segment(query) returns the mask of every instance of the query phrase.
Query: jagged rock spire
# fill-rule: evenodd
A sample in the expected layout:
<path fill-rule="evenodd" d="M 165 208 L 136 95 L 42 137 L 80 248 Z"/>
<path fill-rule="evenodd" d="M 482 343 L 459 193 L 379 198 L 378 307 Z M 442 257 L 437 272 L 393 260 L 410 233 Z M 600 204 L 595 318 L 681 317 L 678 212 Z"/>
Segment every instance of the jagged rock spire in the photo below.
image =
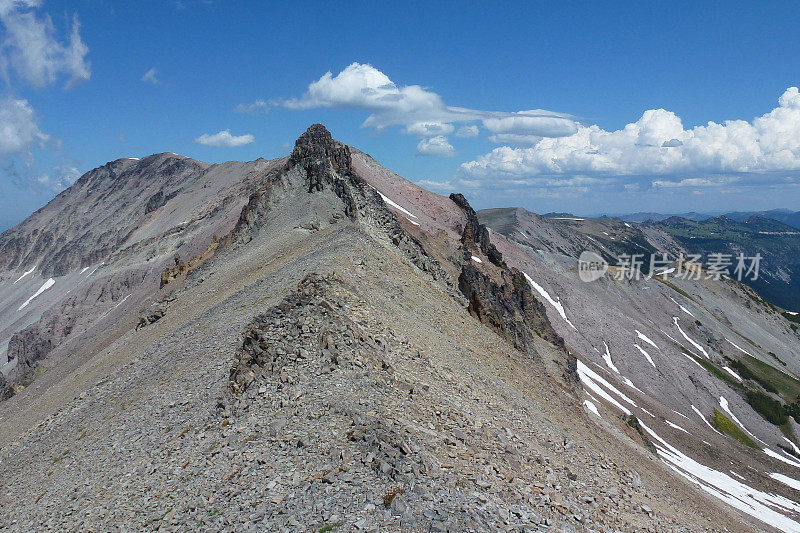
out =
<path fill-rule="evenodd" d="M 332 171 L 340 175 L 349 174 L 351 170 L 351 160 L 349 148 L 345 145 L 333 139 L 330 132 L 321 124 L 317 123 L 310 126 L 307 131 L 298 138 L 290 158 L 290 164 L 302 166 L 307 172 L 309 179 L 309 191 L 320 191 Z"/>

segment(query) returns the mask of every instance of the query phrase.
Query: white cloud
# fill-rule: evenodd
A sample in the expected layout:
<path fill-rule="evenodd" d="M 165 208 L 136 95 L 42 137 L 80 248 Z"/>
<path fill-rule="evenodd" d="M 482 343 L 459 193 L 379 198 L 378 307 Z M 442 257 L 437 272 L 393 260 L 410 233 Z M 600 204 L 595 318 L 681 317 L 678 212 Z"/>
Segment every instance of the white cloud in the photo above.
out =
<path fill-rule="evenodd" d="M 161 83 L 157 76 L 157 70 L 154 68 L 150 68 L 141 78 L 141 82 L 151 83 L 157 85 Z"/>
<path fill-rule="evenodd" d="M 497 144 L 524 145 L 532 146 L 538 143 L 544 137 L 537 135 L 532 135 L 508 133 L 501 133 L 489 136 L 489 140 Z"/>
<path fill-rule="evenodd" d="M 235 112 L 240 113 L 255 114 L 268 112 L 275 105 L 273 102 L 269 102 L 259 99 L 251 103 L 247 104 L 238 104 L 234 110 Z"/>
<path fill-rule="evenodd" d="M 439 181 L 429 180 L 425 179 L 421 179 L 416 182 L 420 187 L 438 192 L 449 192 L 455 190 L 453 182 L 449 180 Z"/>
<path fill-rule="evenodd" d="M 38 126 L 35 111 L 25 99 L 0 98 L 0 154 L 28 154 L 35 144 L 40 144 L 48 140 L 49 136 L 43 133 Z"/>
<path fill-rule="evenodd" d="M 255 137 L 251 134 L 247 134 L 238 136 L 231 135 L 230 130 L 226 129 L 212 135 L 204 134 L 194 140 L 195 143 L 207 146 L 220 147 L 237 147 L 252 143 L 255 141 Z"/>
<path fill-rule="evenodd" d="M 71 30 L 65 43 L 60 42 L 50 15 L 39 16 L 33 11 L 41 5 L 40 1 L 26 0 L 5 0 L 0 3 L 0 23 L 5 29 L 0 46 L 0 70 L 8 83 L 12 71 L 23 80 L 36 87 L 42 87 L 53 84 L 62 76 L 67 78 L 65 87 L 71 87 L 90 78 L 91 74 L 90 64 L 86 59 L 89 49 L 82 40 L 80 34 L 80 25 L 77 16 L 73 17 Z"/>
<path fill-rule="evenodd" d="M 411 135 L 415 135 L 421 137 L 445 136 L 451 134 L 454 130 L 454 126 L 451 124 L 436 122 L 419 122 L 408 125 L 405 129 L 404 132 Z"/>
<path fill-rule="evenodd" d="M 675 188 L 698 187 L 717 187 L 723 185 L 727 185 L 739 182 L 742 179 L 738 177 L 733 177 L 719 176 L 721 177 L 705 178 L 686 178 L 678 180 L 656 180 L 652 182 L 652 186 L 660 188 Z"/>
<path fill-rule="evenodd" d="M 587 126 L 579 125 L 575 134 L 556 138 L 544 138 L 531 147 L 523 148 L 501 147 L 460 166 L 460 175 L 468 179 L 489 180 L 516 178 L 555 177 L 579 174 L 599 176 L 630 176 L 629 180 L 676 176 L 680 179 L 659 179 L 659 187 L 724 185 L 732 182 L 721 178 L 725 175 L 744 174 L 748 177 L 741 182 L 778 179 L 773 173 L 798 173 L 800 169 L 800 95 L 796 86 L 786 90 L 779 100 L 779 107 L 751 121 L 731 120 L 719 124 L 714 122 L 684 130 L 681 119 L 672 112 L 661 109 L 645 111 L 639 120 L 615 131 L 606 131 L 595 125 Z M 515 122 L 501 122 L 511 128 Z"/>
<path fill-rule="evenodd" d="M 55 176 L 51 176 L 48 174 L 43 174 L 35 178 L 38 184 L 55 193 L 58 193 L 70 187 L 81 175 L 79 170 L 73 166 L 69 165 L 62 165 L 64 166 L 54 168 Z"/>
<path fill-rule="evenodd" d="M 494 134 L 531 135 L 546 137 L 561 137 L 571 135 L 577 132 L 578 126 L 574 121 L 559 117 L 546 116 L 547 112 L 542 110 L 531 110 L 518 112 L 499 117 L 490 117 L 483 120 L 484 127 Z"/>
<path fill-rule="evenodd" d="M 289 109 L 300 110 L 324 107 L 361 109 L 370 113 L 362 126 L 383 129 L 390 126 L 405 126 L 406 132 L 422 136 L 449 135 L 454 129 L 453 123 L 467 124 L 482 121 L 485 127 L 494 133 L 511 133 L 547 136 L 572 134 L 577 128 L 574 118 L 565 114 L 542 110 L 519 111 L 514 113 L 476 110 L 446 105 L 441 96 L 419 85 L 397 85 L 384 73 L 368 64 L 353 63 L 336 75 L 328 72 L 311 84 L 301 97 L 274 101 L 274 105 L 280 105 Z M 478 135 L 477 127 L 473 125 L 463 130 L 459 138 Z M 419 124 L 437 125 L 440 131 L 426 130 Z"/>
<path fill-rule="evenodd" d="M 419 155 L 445 157 L 451 157 L 455 154 L 454 147 L 449 143 L 447 138 L 441 135 L 428 138 L 424 138 L 417 144 L 416 152 Z"/>
<path fill-rule="evenodd" d="M 467 126 L 463 126 L 458 129 L 455 134 L 455 137 L 460 138 L 473 138 L 478 136 L 480 132 L 476 125 L 471 125 Z"/>

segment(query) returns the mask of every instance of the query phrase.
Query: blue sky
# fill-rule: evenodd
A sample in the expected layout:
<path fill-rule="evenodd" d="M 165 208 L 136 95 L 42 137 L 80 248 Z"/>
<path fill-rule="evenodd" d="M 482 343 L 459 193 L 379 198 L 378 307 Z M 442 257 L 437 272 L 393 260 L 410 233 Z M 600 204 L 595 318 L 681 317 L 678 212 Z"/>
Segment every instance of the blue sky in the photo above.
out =
<path fill-rule="evenodd" d="M 476 207 L 520 205 L 539 212 L 564 211 L 586 214 L 650 211 L 670 212 L 800 207 L 800 59 L 800 7 L 794 2 L 581 3 L 483 3 L 469 7 L 425 2 L 379 3 L 277 3 L 224 1 L 136 2 L 0 0 L 0 161 L 0 228 L 21 220 L 86 171 L 116 158 L 170 151 L 213 162 L 285 156 L 297 136 L 312 122 L 323 122 L 338 139 L 365 150 L 389 168 L 438 192 L 463 191 Z"/>

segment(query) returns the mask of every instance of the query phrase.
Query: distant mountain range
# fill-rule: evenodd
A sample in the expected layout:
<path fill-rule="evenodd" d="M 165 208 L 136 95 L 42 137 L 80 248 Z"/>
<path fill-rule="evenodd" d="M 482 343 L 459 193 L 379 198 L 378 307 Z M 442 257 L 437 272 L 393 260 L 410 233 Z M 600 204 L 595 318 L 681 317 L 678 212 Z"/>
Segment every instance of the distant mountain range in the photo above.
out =
<path fill-rule="evenodd" d="M 719 216 L 723 216 L 739 222 L 743 222 L 755 216 L 771 219 L 781 222 L 794 228 L 800 228 L 800 211 L 793 211 L 789 209 L 776 209 L 764 211 L 738 211 L 722 213 L 718 212 L 702 213 L 692 212 L 677 214 L 667 214 L 652 212 L 639 212 L 614 216 L 628 222 L 645 222 L 650 221 L 659 222 L 672 217 L 677 217 L 689 220 L 698 221 L 702 221 Z"/>
<path fill-rule="evenodd" d="M 670 235 L 691 253 L 706 255 L 714 253 L 729 254 L 734 257 L 740 253 L 750 257 L 760 254 L 761 258 L 758 280 L 742 280 L 769 301 L 788 309 L 796 309 L 800 300 L 800 230 L 782 222 L 759 215 L 752 215 L 741 221 L 724 215 L 700 221 L 691 220 L 681 217 L 671 217 L 659 222 L 650 222 L 644 225 L 656 227 Z"/>

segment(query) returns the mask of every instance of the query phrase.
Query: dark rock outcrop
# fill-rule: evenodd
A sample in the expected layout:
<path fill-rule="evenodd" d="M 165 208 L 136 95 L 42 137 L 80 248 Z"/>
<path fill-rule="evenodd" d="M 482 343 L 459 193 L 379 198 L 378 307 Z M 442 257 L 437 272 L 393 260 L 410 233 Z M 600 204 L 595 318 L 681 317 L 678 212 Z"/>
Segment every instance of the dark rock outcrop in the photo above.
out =
<path fill-rule="evenodd" d="M 538 355 L 533 344 L 533 334 L 561 348 L 566 366 L 566 374 L 570 381 L 575 381 L 578 360 L 567 352 L 563 338 L 555 331 L 546 314 L 544 306 L 534 295 L 530 285 L 520 271 L 507 265 L 501 254 L 490 241 L 490 234 L 487 228 L 478 222 L 477 215 L 462 194 L 451 194 L 450 198 L 465 212 L 466 220 L 461 239 L 464 259 L 458 281 L 458 289 L 468 301 L 468 309 L 471 314 L 506 337 L 519 349 L 536 359 Z M 472 248 L 479 248 L 495 267 L 481 269 L 469 259 Z"/>
<path fill-rule="evenodd" d="M 310 126 L 307 131 L 298 138 L 290 158 L 290 165 L 299 165 L 305 170 L 308 178 L 308 192 L 321 191 L 325 185 L 335 181 L 335 174 L 343 176 L 352 174 L 350 149 L 345 145 L 334 140 L 328 130 L 321 124 L 316 123 Z"/>
<path fill-rule="evenodd" d="M 10 383 L 9 384 L 4 375 L 0 372 L 0 401 L 10 398 L 14 394 L 13 389 Z"/>
<path fill-rule="evenodd" d="M 523 349 L 530 346 L 531 335 L 534 334 L 562 348 L 564 340 L 556 333 L 548 319 L 543 305 L 534 295 L 523 275 L 515 269 L 504 269 L 500 274 L 500 279 L 496 281 L 470 263 L 465 263 L 459 278 L 459 289 L 469 302 L 468 307 L 469 312 L 483 322 L 493 327 L 513 342 L 516 348 Z"/>
<path fill-rule="evenodd" d="M 352 168 L 350 147 L 332 138 L 330 132 L 321 124 L 313 124 L 297 140 L 293 151 L 283 169 L 267 178 L 260 189 L 251 195 L 247 205 L 243 208 L 239 221 L 231 236 L 224 240 L 223 245 L 233 241 L 248 242 L 253 231 L 257 230 L 264 215 L 288 185 L 290 174 L 299 172 L 304 178 L 307 193 L 317 193 L 327 189 L 332 191 L 344 203 L 344 213 L 346 217 L 365 226 L 368 230 L 382 233 L 407 256 L 415 266 L 448 286 L 449 290 L 455 291 L 452 281 L 436 260 L 427 253 L 421 243 L 401 226 L 396 217 L 386 206 L 377 191 L 362 179 Z"/>
<path fill-rule="evenodd" d="M 466 216 L 466 223 L 462 233 L 461 242 L 465 245 L 473 244 L 485 254 L 491 263 L 503 268 L 506 266 L 501 254 L 491 242 L 489 230 L 485 226 L 479 222 L 477 215 L 464 196 L 460 193 L 451 193 L 450 199 L 460 207 Z"/>

